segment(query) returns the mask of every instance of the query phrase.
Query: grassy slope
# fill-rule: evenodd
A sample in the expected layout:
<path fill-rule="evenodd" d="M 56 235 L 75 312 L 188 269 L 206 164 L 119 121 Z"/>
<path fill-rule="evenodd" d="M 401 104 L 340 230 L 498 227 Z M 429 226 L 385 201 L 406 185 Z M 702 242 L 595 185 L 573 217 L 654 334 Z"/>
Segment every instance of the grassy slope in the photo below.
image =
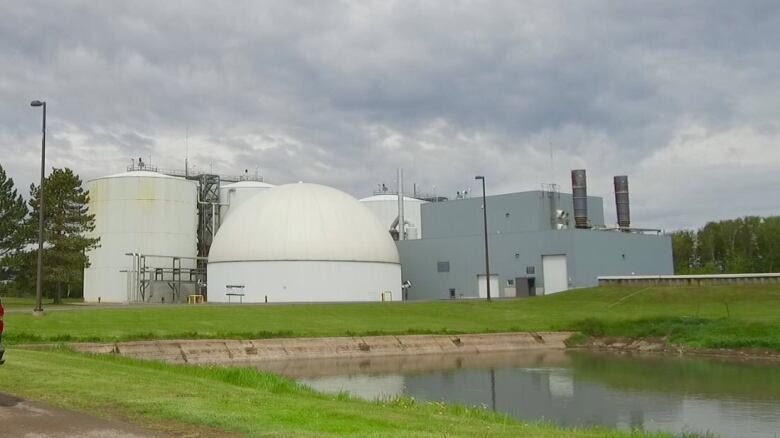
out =
<path fill-rule="evenodd" d="M 9 353 L 9 362 L 0 371 L 0 388 L 5 391 L 105 416 L 120 412 L 123 418 L 145 426 L 161 427 L 171 432 L 181 431 L 180 423 L 188 424 L 183 430 L 191 429 L 192 425 L 256 436 L 447 436 L 610 437 L 646 436 L 640 433 L 629 434 L 601 429 L 561 429 L 553 426 L 523 424 L 480 409 L 469 409 L 437 403 L 422 403 L 406 398 L 385 402 L 371 402 L 316 393 L 289 380 L 250 369 L 186 367 L 139 361 L 107 356 L 99 357 L 77 354 L 61 350 L 37 351 L 12 349 Z"/>
<path fill-rule="evenodd" d="M 701 347 L 761 347 L 780 350 L 780 286 L 736 286 L 632 288 L 617 287 L 584 289 L 533 299 L 486 302 L 478 301 L 294 305 L 174 306 L 169 307 L 82 309 L 49 312 L 44 318 L 35 318 L 27 313 L 9 313 L 6 317 L 8 343 L 68 340 L 83 341 L 104 341 L 158 338 L 198 338 L 202 337 L 255 338 L 278 336 L 329 336 L 414 333 L 458 333 L 498 331 L 582 330 L 589 334 L 639 337 L 672 335 L 673 341 Z"/>

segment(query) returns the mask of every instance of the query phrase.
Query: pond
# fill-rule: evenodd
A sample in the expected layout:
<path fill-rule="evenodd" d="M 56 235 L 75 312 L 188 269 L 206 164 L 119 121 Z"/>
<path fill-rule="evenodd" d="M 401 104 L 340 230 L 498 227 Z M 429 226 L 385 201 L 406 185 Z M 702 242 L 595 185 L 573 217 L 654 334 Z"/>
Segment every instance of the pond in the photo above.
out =
<path fill-rule="evenodd" d="M 564 426 L 583 426 L 598 425 L 626 430 L 636 428 L 654 431 L 710 433 L 726 437 L 777 437 L 780 430 L 780 364 L 749 362 L 708 358 L 607 354 L 583 352 L 545 351 L 504 354 L 418 356 L 354 359 L 302 360 L 265 363 L 259 368 L 294 378 L 317 390 L 335 393 L 345 391 L 365 399 L 409 396 L 419 400 L 442 401 L 485 407 L 525 421 L 545 420 Z"/>

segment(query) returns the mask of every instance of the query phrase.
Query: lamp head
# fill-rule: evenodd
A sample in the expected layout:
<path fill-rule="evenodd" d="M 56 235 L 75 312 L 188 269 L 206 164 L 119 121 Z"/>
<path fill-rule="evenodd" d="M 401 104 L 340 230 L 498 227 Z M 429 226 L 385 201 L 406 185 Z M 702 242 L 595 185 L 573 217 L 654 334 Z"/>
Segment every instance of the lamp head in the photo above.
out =
<path fill-rule="evenodd" d="M 477 176 L 476 175 L 475 180 L 484 180 L 484 176 Z"/>
<path fill-rule="evenodd" d="M 45 102 L 39 101 L 40 100 L 35 100 L 31 102 L 30 105 L 34 107 L 37 107 L 45 105 Z"/>

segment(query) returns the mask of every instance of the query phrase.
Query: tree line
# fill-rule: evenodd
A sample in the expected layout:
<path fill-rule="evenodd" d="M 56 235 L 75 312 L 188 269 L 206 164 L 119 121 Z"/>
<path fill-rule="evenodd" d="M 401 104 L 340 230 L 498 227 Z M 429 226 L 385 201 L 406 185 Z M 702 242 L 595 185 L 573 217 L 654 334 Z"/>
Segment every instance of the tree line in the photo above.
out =
<path fill-rule="evenodd" d="M 698 230 L 681 230 L 671 233 L 675 274 L 702 274 L 780 272 L 780 216 L 760 217 L 748 216 L 743 218 L 710 222 Z"/>
<path fill-rule="evenodd" d="M 81 179 L 69 168 L 54 168 L 44 180 L 44 214 L 43 289 L 44 295 L 58 302 L 63 295 L 74 297 L 82 296 L 83 286 L 83 270 L 90 264 L 85 252 L 98 246 L 100 239 L 88 237 L 88 233 L 94 230 L 94 216 L 87 212 L 88 192 L 83 189 Z M 29 189 L 29 197 L 26 201 L 14 186 L 13 179 L 8 176 L 0 163 L 0 294 L 33 295 L 36 289 L 40 202 L 41 188 L 32 183 Z"/>

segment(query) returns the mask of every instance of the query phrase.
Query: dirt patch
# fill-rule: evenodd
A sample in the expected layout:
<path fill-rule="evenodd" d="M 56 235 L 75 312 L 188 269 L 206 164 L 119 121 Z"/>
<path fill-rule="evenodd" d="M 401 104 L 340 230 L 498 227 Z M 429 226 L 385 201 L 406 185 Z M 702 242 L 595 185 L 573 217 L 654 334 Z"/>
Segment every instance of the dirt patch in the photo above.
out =
<path fill-rule="evenodd" d="M 2 427 L 0 435 L 4 436 L 45 438 L 52 437 L 69 438 L 84 437 L 153 438 L 169 436 L 159 432 L 141 428 L 131 424 L 114 420 L 108 420 L 85 414 L 67 410 L 43 403 L 24 400 L 10 395 L 0 394 L 0 423 Z"/>

